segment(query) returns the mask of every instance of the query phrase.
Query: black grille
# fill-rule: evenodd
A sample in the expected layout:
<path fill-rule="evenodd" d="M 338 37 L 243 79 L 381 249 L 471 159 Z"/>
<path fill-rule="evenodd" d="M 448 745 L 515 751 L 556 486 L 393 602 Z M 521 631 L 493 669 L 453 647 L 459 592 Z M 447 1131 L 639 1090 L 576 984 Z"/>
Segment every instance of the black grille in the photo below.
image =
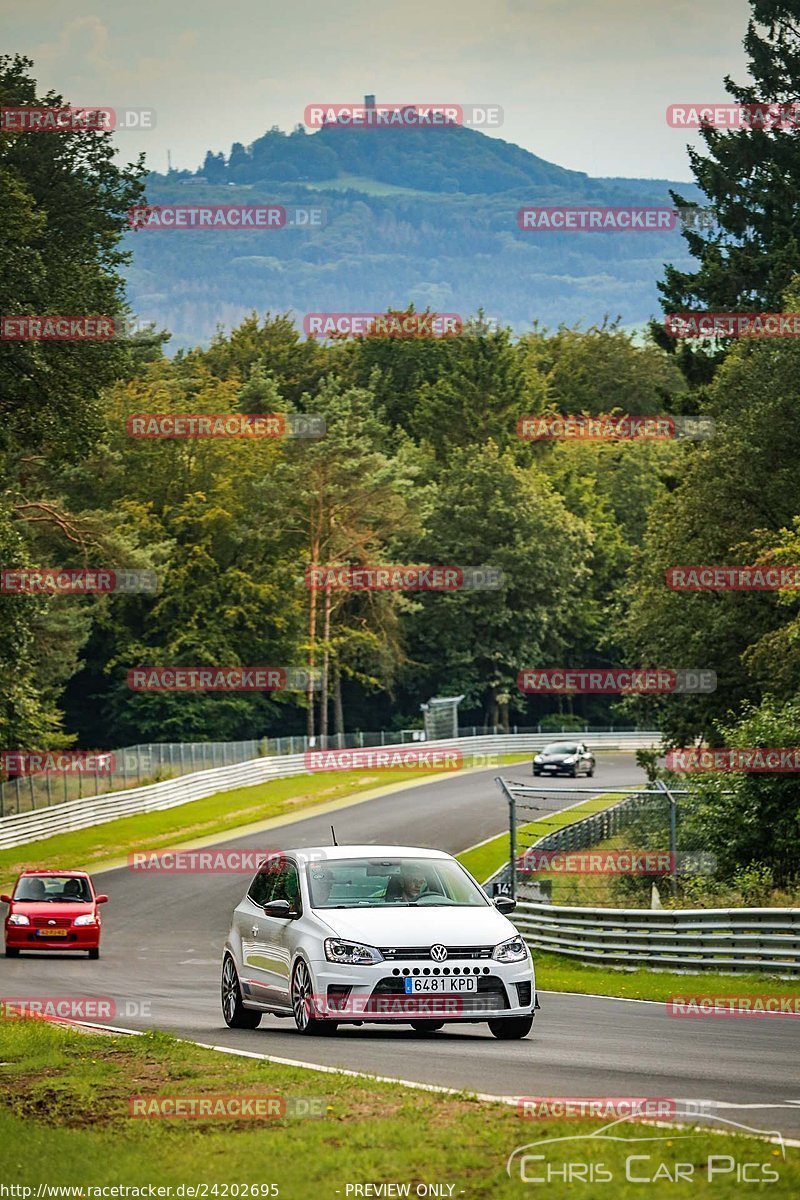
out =
<path fill-rule="evenodd" d="M 477 981 L 478 985 L 477 992 L 465 992 L 457 994 L 461 1014 L 478 1013 L 487 1009 L 505 1009 L 510 1007 L 506 991 L 499 977 L 490 975 L 486 976 L 481 975 Z M 408 1001 L 425 1000 L 435 1003 L 437 999 L 444 1001 L 452 998 L 452 993 L 425 993 L 409 994 L 405 993 L 404 978 L 395 976 L 382 978 L 374 987 L 369 1003 L 383 997 L 396 996 Z"/>
<path fill-rule="evenodd" d="M 518 995 L 519 1006 L 528 1006 L 531 1002 L 531 994 L 532 990 L 530 981 L 527 982 L 517 983 L 515 985 Z"/>
<path fill-rule="evenodd" d="M 408 947 L 380 948 L 381 952 L 386 960 L 390 961 L 418 959 L 431 961 L 431 949 L 429 945 L 422 947 Z M 487 959 L 491 957 L 494 946 L 447 946 L 447 961 L 463 959 Z"/>

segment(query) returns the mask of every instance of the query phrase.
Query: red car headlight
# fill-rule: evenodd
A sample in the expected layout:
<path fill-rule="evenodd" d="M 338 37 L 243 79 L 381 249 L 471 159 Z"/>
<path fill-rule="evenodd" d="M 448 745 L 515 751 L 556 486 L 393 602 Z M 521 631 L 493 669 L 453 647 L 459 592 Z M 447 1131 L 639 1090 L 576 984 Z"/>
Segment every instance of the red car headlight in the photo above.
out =
<path fill-rule="evenodd" d="M 25 926 L 30 925 L 30 921 L 27 915 L 23 914 L 11 914 L 7 919 L 8 925 Z"/>

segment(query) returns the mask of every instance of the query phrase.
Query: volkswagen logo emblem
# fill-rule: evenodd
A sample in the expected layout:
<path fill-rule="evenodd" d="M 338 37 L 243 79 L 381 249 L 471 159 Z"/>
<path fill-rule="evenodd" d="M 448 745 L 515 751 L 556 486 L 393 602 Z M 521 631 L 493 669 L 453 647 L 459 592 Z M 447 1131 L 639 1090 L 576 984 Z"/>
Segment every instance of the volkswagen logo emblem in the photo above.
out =
<path fill-rule="evenodd" d="M 437 962 L 442 962 L 447 959 L 448 953 L 445 946 L 438 944 L 431 947 L 430 955 L 433 960 Z"/>

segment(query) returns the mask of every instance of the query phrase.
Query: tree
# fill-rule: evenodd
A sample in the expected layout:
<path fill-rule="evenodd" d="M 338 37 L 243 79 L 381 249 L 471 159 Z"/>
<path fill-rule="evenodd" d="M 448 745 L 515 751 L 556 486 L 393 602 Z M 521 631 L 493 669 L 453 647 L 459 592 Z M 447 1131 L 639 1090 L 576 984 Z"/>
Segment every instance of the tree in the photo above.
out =
<path fill-rule="evenodd" d="M 510 708 L 520 711 L 526 702 L 517 689 L 517 673 L 525 667 L 554 665 L 548 659 L 565 654 L 591 557 L 591 533 L 581 520 L 568 512 L 561 498 L 539 473 L 516 465 L 511 451 L 502 452 L 491 440 L 483 447 L 454 448 L 432 494 L 423 537 L 415 548 L 421 562 L 462 567 L 492 566 L 501 572 L 502 584 L 497 590 L 458 591 L 421 594 L 408 653 L 419 669 L 413 687 L 420 700 L 439 693 L 466 693 L 465 708 L 483 703 L 488 724 L 508 725 Z"/>
<path fill-rule="evenodd" d="M 683 235 L 700 268 L 688 273 L 669 265 L 659 286 L 665 314 L 697 309 L 713 311 L 775 311 L 797 272 L 800 253 L 800 219 L 796 198 L 800 189 L 800 135 L 796 122 L 797 97 L 800 92 L 800 0 L 751 0 L 752 14 L 744 41 L 752 82 L 739 86 L 726 75 L 725 88 L 739 105 L 788 105 L 793 113 L 789 126 L 761 127 L 755 118 L 750 128 L 722 131 L 705 125 L 700 130 L 707 154 L 687 148 L 694 178 L 714 209 L 719 228 L 706 236 L 688 228 Z M 697 350 L 682 340 L 678 348 L 679 360 L 689 379 L 707 381 L 720 359 L 720 350 Z M 654 334 L 661 345 L 675 351 L 675 340 L 654 324 Z M 688 203 L 673 191 L 674 204 L 684 206 Z"/>
<path fill-rule="evenodd" d="M 639 662 L 674 668 L 689 667 L 715 669 L 718 689 L 711 695 L 672 696 L 649 708 L 674 745 L 696 736 L 717 737 L 716 724 L 747 700 L 760 700 L 763 686 L 781 692 L 765 675 L 779 648 L 787 648 L 792 610 L 772 592 L 671 591 L 664 577 L 669 567 L 684 565 L 746 565 L 762 560 L 786 538 L 800 507 L 796 464 L 800 455 L 800 430 L 796 410 L 796 382 L 800 365 L 800 348 L 790 339 L 779 345 L 738 345 L 732 349 L 709 390 L 707 410 L 716 422 L 716 436 L 707 443 L 684 447 L 685 465 L 670 490 L 651 509 L 642 553 L 630 575 L 631 602 L 622 630 Z M 783 675 L 787 695 L 797 682 Z"/>
<path fill-rule="evenodd" d="M 117 318 L 124 310 L 120 269 L 129 257 L 119 249 L 128 211 L 142 196 L 143 165 L 117 167 L 110 134 L 93 130 L 34 133 L 6 130 L 0 136 L 0 218 L 4 233 L 0 249 L 0 311 L 5 315 L 88 315 Z M 79 530 L 61 503 L 59 473 L 91 452 L 102 431 L 100 391 L 129 370 L 131 359 L 124 341 L 3 341 L 0 353 L 0 537 L 3 565 L 57 565 L 82 551 L 90 543 L 91 529 Z M 0 599 L 0 670 L 8 684 L 0 717 L 0 745 L 52 745 L 63 739 L 56 700 L 63 682 L 74 669 L 87 632 L 86 613 L 69 615 L 60 601 L 2 595 Z M 5 107 L 64 107 L 63 98 L 52 91 L 39 97 L 29 58 L 0 57 L 0 102 Z"/>

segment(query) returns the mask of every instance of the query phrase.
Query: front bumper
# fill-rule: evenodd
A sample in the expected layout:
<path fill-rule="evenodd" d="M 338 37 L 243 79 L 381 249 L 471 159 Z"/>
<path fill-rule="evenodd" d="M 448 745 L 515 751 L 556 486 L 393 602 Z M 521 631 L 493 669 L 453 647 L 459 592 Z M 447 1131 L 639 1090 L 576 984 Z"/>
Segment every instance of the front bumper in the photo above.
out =
<path fill-rule="evenodd" d="M 486 959 L 476 962 L 454 960 L 449 966 L 436 966 L 429 960 L 405 960 L 400 964 L 390 961 L 364 966 L 350 966 L 314 958 L 310 963 L 314 983 L 313 1014 L 317 1019 L 346 1023 L 372 1021 L 390 1023 L 430 1020 L 449 1022 L 475 1022 L 531 1015 L 537 1005 L 532 961 L 529 957 L 518 963 L 506 964 Z M 405 980 L 445 977 L 449 991 L 438 993 L 407 993 Z M 466 991 L 465 979 L 475 980 L 476 990 Z"/>
<path fill-rule="evenodd" d="M 48 937 L 41 937 L 36 929 L 26 926 L 7 926 L 5 932 L 5 944 L 8 948 L 33 951 L 48 950 L 63 951 L 67 950 L 82 951 L 99 948 L 101 928 L 88 926 L 67 929 L 66 936 Z"/>

